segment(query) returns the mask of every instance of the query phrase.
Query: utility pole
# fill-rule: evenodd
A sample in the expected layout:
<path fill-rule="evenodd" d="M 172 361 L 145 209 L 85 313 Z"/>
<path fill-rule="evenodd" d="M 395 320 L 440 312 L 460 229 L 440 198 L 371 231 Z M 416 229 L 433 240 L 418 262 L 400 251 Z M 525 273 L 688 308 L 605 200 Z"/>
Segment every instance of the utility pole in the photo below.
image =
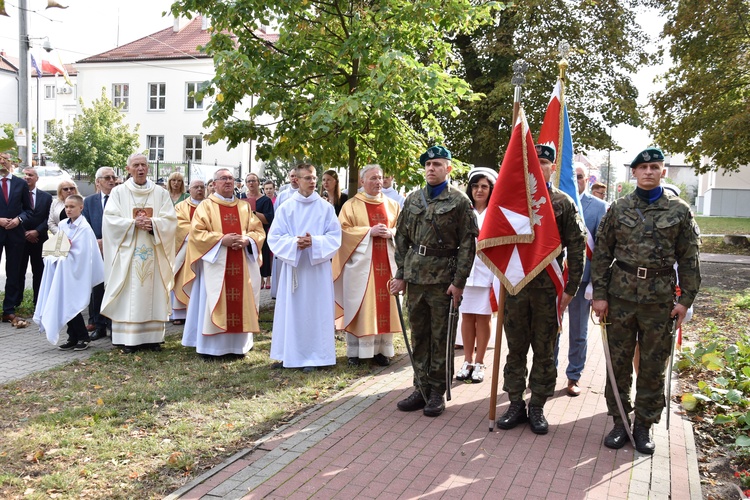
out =
<path fill-rule="evenodd" d="M 19 156 L 21 160 L 21 167 L 31 166 L 32 148 L 31 149 L 32 131 L 30 130 L 29 109 L 29 89 L 30 83 L 28 55 L 29 46 L 28 23 L 27 15 L 28 11 L 27 6 L 27 0 L 19 0 L 18 6 L 19 16 L 19 94 L 18 98 L 19 110 L 19 123 L 21 128 L 26 130 L 26 142 L 25 146 L 19 146 Z"/>

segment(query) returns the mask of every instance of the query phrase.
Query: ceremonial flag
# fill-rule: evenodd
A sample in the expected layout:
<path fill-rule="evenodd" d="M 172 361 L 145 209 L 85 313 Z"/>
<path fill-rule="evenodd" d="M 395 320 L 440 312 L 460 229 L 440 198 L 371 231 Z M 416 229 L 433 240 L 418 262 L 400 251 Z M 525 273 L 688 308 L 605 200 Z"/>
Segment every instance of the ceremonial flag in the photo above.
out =
<path fill-rule="evenodd" d="M 36 72 L 36 77 L 39 78 L 43 75 L 42 74 L 32 53 L 31 58 L 31 63 Z"/>
<path fill-rule="evenodd" d="M 515 295 L 529 282 L 547 267 L 561 253 L 561 245 L 553 208 L 525 115 L 521 108 L 488 207 L 488 211 L 478 239 L 478 256 L 501 281 L 511 295 Z"/>
<path fill-rule="evenodd" d="M 42 62 L 42 70 L 46 72 L 54 75 L 55 74 L 61 74 L 65 73 L 59 68 L 48 61 L 43 59 Z"/>
<path fill-rule="evenodd" d="M 72 83 L 63 63 L 59 51 L 58 54 L 58 59 L 60 63 L 60 68 L 62 68 L 62 74 L 65 81 L 69 86 L 73 87 L 73 83 Z M 64 8 L 68 8 L 66 7 L 61 7 Z"/>

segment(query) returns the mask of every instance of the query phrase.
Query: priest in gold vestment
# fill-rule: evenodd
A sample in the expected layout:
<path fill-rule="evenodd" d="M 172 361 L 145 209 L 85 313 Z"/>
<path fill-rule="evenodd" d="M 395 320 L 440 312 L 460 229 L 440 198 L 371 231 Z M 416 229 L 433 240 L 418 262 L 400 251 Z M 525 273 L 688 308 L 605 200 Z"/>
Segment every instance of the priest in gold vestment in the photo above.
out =
<path fill-rule="evenodd" d="M 344 204 L 339 215 L 342 231 L 342 245 L 333 260 L 337 328 L 347 331 L 347 355 L 350 364 L 356 365 L 363 359 L 372 359 L 381 366 L 386 366 L 394 354 L 393 343 L 393 333 L 402 332 L 394 296 L 388 291 L 388 283 L 396 269 L 394 256 L 395 248 L 393 237 L 400 209 L 399 203 L 382 194 L 383 173 L 379 165 L 367 165 L 360 171 L 364 189 Z"/>
<path fill-rule="evenodd" d="M 193 216 L 197 207 L 205 199 L 205 182 L 200 179 L 193 179 L 190 184 L 188 190 L 190 197 L 176 204 L 175 208 L 178 223 L 175 238 L 175 246 L 177 251 L 174 263 L 174 287 L 171 295 L 172 299 L 172 320 L 175 325 L 184 324 L 189 298 L 183 290 L 185 271 L 185 258 L 188 246 L 187 242 Z"/>
<path fill-rule="evenodd" d="M 140 348 L 161 349 L 165 333 L 165 323 L 168 319 L 171 311 L 169 292 L 173 285 L 173 271 L 176 219 L 176 215 L 168 192 L 146 178 L 149 167 L 145 155 L 135 154 L 128 158 L 128 168 L 131 178 L 123 184 L 113 189 L 104 212 L 102 227 L 102 243 L 105 273 L 105 292 L 102 301 L 101 314 L 112 319 L 112 344 L 122 346 L 124 352 L 131 353 Z"/>
<path fill-rule="evenodd" d="M 265 234 L 262 224 L 252 211 L 250 204 L 233 196 L 234 178 L 230 170 L 220 169 L 214 174 L 215 192 L 200 204 L 194 214 L 187 248 L 183 291 L 190 297 L 182 342 L 184 346 L 196 347 L 196 352 L 208 360 L 218 357 L 233 356 L 244 356 L 253 346 L 252 332 L 259 332 L 258 311 L 261 278 L 260 273 L 260 250 L 265 240 Z"/>

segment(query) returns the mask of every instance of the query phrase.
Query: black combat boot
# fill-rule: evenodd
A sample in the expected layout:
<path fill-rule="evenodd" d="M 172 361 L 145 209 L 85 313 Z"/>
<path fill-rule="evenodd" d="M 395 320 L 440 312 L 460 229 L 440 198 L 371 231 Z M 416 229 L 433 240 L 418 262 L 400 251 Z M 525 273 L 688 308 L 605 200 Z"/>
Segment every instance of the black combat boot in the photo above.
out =
<path fill-rule="evenodd" d="M 613 428 L 605 438 L 604 441 L 604 445 L 609 448 L 614 449 L 619 449 L 623 447 L 628 440 L 628 435 L 624 423 L 616 420 Z"/>
<path fill-rule="evenodd" d="M 535 434 L 547 434 L 549 426 L 547 421 L 543 413 L 543 407 L 529 404 L 528 417 L 531 429 Z"/>
<path fill-rule="evenodd" d="M 409 397 L 397 403 L 397 408 L 402 411 L 407 411 L 407 412 L 419 410 L 425 408 L 426 402 L 423 397 L 419 390 L 415 390 Z"/>
<path fill-rule="evenodd" d="M 635 442 L 637 451 L 644 454 L 653 454 L 655 450 L 655 444 L 650 436 L 650 424 L 645 424 L 636 419 L 633 429 L 633 435 Z"/>
<path fill-rule="evenodd" d="M 440 415 L 444 411 L 445 407 L 443 396 L 434 389 L 429 396 L 427 404 L 424 408 L 423 412 L 425 416 L 431 417 L 435 417 Z"/>
<path fill-rule="evenodd" d="M 520 423 L 526 422 L 527 420 L 526 406 L 525 401 L 521 400 L 522 401 L 512 401 L 508 409 L 497 421 L 497 426 L 501 429 L 507 430 L 515 427 Z"/>

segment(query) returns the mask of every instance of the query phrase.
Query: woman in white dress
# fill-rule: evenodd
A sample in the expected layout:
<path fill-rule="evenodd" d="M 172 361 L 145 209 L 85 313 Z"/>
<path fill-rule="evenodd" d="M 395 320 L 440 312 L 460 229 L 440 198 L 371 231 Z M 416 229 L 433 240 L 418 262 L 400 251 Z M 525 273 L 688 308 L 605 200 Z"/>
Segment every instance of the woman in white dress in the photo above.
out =
<path fill-rule="evenodd" d="M 491 323 L 492 311 L 490 301 L 492 290 L 493 274 L 479 258 L 475 257 L 470 276 L 468 277 L 464 291 L 461 307 L 462 318 L 461 325 L 461 335 L 463 340 L 465 359 L 463 365 L 456 375 L 456 379 L 468 383 L 481 383 L 484 379 L 484 358 L 491 335 Z M 478 167 L 470 171 L 467 193 L 472 203 L 480 230 L 482 226 L 492 191 L 497 178 L 497 172 L 488 168 Z"/>

